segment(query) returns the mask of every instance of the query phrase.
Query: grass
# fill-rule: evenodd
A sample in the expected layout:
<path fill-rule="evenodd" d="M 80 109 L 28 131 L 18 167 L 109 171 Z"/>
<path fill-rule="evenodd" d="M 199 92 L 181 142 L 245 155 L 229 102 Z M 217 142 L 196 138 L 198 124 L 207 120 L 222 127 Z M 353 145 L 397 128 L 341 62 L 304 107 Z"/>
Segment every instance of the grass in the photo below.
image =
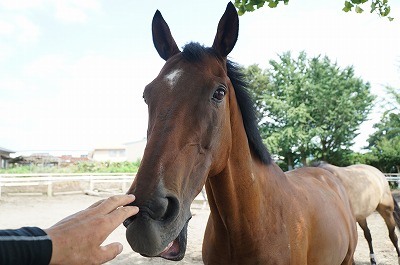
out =
<path fill-rule="evenodd" d="M 39 165 L 23 166 L 10 167 L 5 169 L 0 169 L 0 174 L 18 174 L 41 173 L 135 173 L 138 169 L 140 164 L 139 160 L 135 162 L 95 162 L 91 161 L 85 162 L 81 162 L 61 167 L 53 166 L 43 166 Z"/>

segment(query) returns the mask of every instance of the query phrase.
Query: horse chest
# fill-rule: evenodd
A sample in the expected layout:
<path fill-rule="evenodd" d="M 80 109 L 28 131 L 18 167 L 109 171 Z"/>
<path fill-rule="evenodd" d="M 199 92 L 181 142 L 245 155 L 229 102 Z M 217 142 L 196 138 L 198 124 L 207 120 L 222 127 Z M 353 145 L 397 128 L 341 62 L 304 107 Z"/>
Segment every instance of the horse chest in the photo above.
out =
<path fill-rule="evenodd" d="M 272 264 L 283 265 L 292 264 L 290 261 L 290 245 L 287 240 L 278 239 L 274 237 L 255 238 L 248 236 L 242 236 L 241 240 L 231 240 L 222 235 L 216 238 L 215 237 L 211 238 L 206 235 L 203 244 L 203 262 L 208 265 L 221 264 L 247 264 L 251 265 L 262 264 Z"/>

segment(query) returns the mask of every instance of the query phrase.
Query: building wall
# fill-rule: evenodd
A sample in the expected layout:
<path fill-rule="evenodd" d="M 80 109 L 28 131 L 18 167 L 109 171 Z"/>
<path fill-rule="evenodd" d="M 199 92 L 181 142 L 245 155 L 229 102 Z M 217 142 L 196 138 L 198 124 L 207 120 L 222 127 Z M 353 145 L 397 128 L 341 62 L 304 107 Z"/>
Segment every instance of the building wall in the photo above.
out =
<path fill-rule="evenodd" d="M 8 167 L 8 163 L 7 160 L 0 156 L 0 168 L 7 168 Z"/>
<path fill-rule="evenodd" d="M 11 153 L 15 153 L 16 152 L 7 149 L 1 148 L 0 149 L 0 168 L 7 168 L 8 166 L 8 160 L 10 159 L 10 155 Z"/>
<path fill-rule="evenodd" d="M 111 148 L 107 149 L 105 148 L 103 149 L 96 149 L 93 151 L 92 158 L 95 161 L 105 161 L 118 162 L 122 162 L 127 160 L 126 154 L 126 150 L 121 148 L 115 149 Z"/>
<path fill-rule="evenodd" d="M 125 144 L 126 148 L 126 153 L 127 161 L 134 162 L 138 161 L 136 160 L 141 160 L 143 156 L 145 147 L 146 147 L 147 141 L 148 140 L 144 139 L 143 140 L 127 143 Z"/>

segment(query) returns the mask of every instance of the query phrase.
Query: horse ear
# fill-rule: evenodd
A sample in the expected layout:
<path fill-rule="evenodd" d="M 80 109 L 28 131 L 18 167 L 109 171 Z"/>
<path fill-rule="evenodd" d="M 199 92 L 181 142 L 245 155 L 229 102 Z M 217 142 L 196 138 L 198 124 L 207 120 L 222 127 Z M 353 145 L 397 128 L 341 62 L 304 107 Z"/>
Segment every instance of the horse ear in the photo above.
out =
<path fill-rule="evenodd" d="M 237 12 L 233 4 L 229 2 L 225 11 L 219 22 L 216 35 L 212 46 L 215 50 L 219 52 L 221 56 L 225 57 L 231 52 L 235 45 L 238 37 L 239 24 L 239 20 Z"/>
<path fill-rule="evenodd" d="M 168 25 L 163 18 L 159 10 L 157 10 L 153 18 L 152 25 L 152 30 L 153 42 L 155 47 L 161 58 L 167 60 L 174 55 L 180 52 L 179 48 L 178 48 L 176 43 L 172 36 Z"/>

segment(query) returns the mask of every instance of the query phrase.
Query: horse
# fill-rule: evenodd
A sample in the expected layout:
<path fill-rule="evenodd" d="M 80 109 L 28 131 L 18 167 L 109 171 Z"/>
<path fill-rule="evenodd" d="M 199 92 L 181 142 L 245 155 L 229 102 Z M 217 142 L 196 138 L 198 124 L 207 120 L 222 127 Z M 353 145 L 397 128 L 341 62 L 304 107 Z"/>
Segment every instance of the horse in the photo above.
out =
<path fill-rule="evenodd" d="M 205 47 L 195 42 L 187 43 L 181 51 L 178 47 L 167 24 L 159 11 L 155 13 L 152 23 L 153 43 L 160 57 L 166 61 L 157 77 L 145 87 L 143 98 L 148 107 L 147 143 L 139 170 L 127 193 L 136 195 L 135 205 L 140 209 L 139 214 L 125 220 L 126 238 L 133 250 L 147 257 L 159 257 L 170 260 L 181 260 L 185 254 L 187 242 L 187 229 L 191 216 L 190 205 L 205 185 L 210 211 L 202 246 L 202 257 L 204 264 L 265 264 L 320 265 L 351 264 L 357 241 L 356 226 L 345 191 L 339 180 L 326 170 L 315 168 L 297 169 L 285 174 L 273 161 L 258 131 L 254 106 L 248 92 L 239 66 L 226 58 L 234 47 L 238 36 L 239 19 L 235 7 L 229 3 L 218 24 L 216 36 L 211 47 Z"/>
<path fill-rule="evenodd" d="M 347 192 L 353 212 L 359 225 L 362 229 L 370 250 L 370 260 L 371 264 L 377 264 L 373 250 L 371 234 L 367 224 L 367 217 L 372 214 L 375 210 L 381 215 L 385 222 L 389 232 L 389 237 L 395 248 L 400 261 L 400 254 L 398 244 L 398 239 L 395 233 L 395 226 L 400 227 L 400 209 L 395 199 L 391 193 L 389 185 L 383 173 L 374 167 L 367 165 L 359 164 L 346 167 L 339 167 L 323 162 L 317 162 L 313 165 L 329 171 L 339 178 L 342 182 Z"/>

